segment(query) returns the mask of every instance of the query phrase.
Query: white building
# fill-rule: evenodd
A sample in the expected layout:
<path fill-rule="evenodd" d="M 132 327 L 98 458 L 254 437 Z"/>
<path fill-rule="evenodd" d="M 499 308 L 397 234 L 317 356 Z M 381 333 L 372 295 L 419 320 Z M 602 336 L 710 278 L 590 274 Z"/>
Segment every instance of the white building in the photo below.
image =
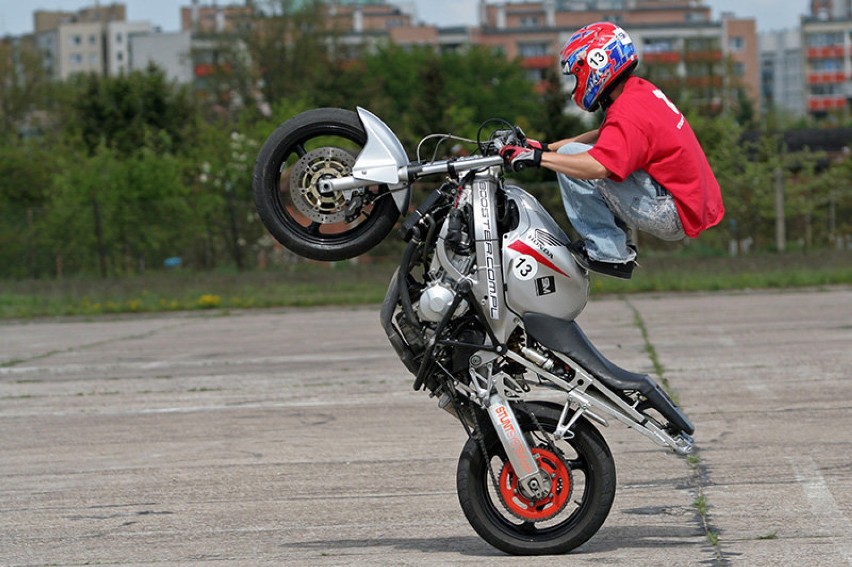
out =
<path fill-rule="evenodd" d="M 798 117 L 806 114 L 802 41 L 800 31 L 797 29 L 763 33 L 759 35 L 761 71 L 761 95 L 765 109 L 780 111 Z"/>
<path fill-rule="evenodd" d="M 110 76 L 125 74 L 134 69 L 131 65 L 131 41 L 133 36 L 140 34 L 149 34 L 155 30 L 150 22 L 141 21 L 137 22 L 113 21 L 107 23 L 104 30 L 106 62 L 106 74 Z"/>
<path fill-rule="evenodd" d="M 61 23 L 56 30 L 56 57 L 54 63 L 54 72 L 59 80 L 64 80 L 76 73 L 90 73 L 103 74 L 105 70 L 103 35 L 102 31 L 103 25 L 99 23 Z"/>
<path fill-rule="evenodd" d="M 156 32 L 140 34 L 135 34 L 130 37 L 131 70 L 143 70 L 152 63 L 164 71 L 168 79 L 183 84 L 191 84 L 194 78 L 194 73 L 191 49 L 191 33 L 187 31 L 166 33 Z"/>

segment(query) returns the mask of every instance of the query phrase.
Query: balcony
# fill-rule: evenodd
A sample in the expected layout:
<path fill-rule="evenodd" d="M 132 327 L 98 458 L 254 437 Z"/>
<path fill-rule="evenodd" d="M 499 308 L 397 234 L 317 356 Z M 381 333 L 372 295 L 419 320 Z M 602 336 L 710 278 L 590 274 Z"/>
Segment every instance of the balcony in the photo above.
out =
<path fill-rule="evenodd" d="M 812 112 L 839 110 L 845 108 L 847 104 L 847 101 L 845 97 L 841 95 L 830 95 L 828 96 L 812 96 L 808 97 L 808 110 Z"/>
<path fill-rule="evenodd" d="M 524 69 L 539 69 L 556 68 L 557 61 L 555 56 L 549 55 L 541 55 L 543 56 L 524 57 L 521 62 Z"/>
<path fill-rule="evenodd" d="M 723 85 L 723 78 L 720 76 L 712 76 L 708 75 L 706 76 L 697 76 L 687 77 L 685 81 L 686 86 L 690 88 L 721 88 Z"/>
<path fill-rule="evenodd" d="M 846 82 L 847 79 L 845 73 L 841 71 L 834 71 L 830 72 L 810 72 L 807 77 L 808 84 L 814 85 L 819 84 L 838 84 Z"/>
<path fill-rule="evenodd" d="M 845 50 L 843 45 L 831 45 L 833 46 L 813 47 L 807 47 L 806 52 L 806 59 L 820 59 L 843 58 L 845 54 Z"/>
<path fill-rule="evenodd" d="M 672 51 L 667 52 L 651 52 L 642 54 L 642 61 L 649 64 L 677 64 L 682 60 L 680 52 Z"/>
<path fill-rule="evenodd" d="M 700 51 L 689 51 L 685 53 L 684 60 L 688 63 L 715 63 L 722 60 L 722 54 L 721 50 L 702 50 Z"/>

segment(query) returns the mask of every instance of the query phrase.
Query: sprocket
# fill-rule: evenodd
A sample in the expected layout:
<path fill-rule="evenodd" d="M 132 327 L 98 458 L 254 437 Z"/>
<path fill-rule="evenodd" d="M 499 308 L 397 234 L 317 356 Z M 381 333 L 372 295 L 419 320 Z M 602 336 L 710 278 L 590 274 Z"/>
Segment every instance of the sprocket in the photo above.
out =
<path fill-rule="evenodd" d="M 550 494 L 545 498 L 533 501 L 524 496 L 519 486 L 518 478 L 511 463 L 506 461 L 501 469 L 499 477 L 498 493 L 502 503 L 511 514 L 523 521 L 536 522 L 545 521 L 554 517 L 564 510 L 570 500 L 573 489 L 573 477 L 570 469 L 563 459 L 548 448 L 535 447 L 531 451 L 539 465 L 540 470 L 551 477 L 551 485 Z"/>

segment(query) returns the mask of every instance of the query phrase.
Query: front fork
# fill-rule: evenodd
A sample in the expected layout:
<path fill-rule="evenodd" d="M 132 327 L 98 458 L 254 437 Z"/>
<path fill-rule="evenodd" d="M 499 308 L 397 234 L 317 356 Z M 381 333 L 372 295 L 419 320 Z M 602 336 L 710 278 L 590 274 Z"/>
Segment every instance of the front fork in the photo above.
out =
<path fill-rule="evenodd" d="M 479 383 L 483 378 L 474 369 L 470 369 L 472 381 L 479 397 L 483 401 L 492 424 L 518 479 L 518 485 L 524 496 L 532 500 L 539 500 L 549 496 L 551 489 L 551 479 L 549 475 L 540 469 L 522 429 L 512 408 L 506 400 L 496 392 L 489 395 L 493 381 L 491 374 L 491 365 L 486 365 L 487 375 L 484 380 L 485 386 Z"/>

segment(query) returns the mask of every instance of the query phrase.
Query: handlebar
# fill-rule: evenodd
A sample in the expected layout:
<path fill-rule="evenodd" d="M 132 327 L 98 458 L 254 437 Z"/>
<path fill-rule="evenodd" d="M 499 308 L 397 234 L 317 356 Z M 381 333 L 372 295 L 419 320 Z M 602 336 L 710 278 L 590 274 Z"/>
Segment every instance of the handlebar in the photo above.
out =
<path fill-rule="evenodd" d="M 480 156 L 424 163 L 417 163 L 413 162 L 399 168 L 398 177 L 400 183 L 410 183 L 427 176 L 443 174 L 455 175 L 472 170 L 486 168 L 503 164 L 503 159 L 498 155 L 491 156 Z M 347 176 L 338 178 L 322 180 L 317 184 L 321 193 L 329 193 L 350 190 L 376 184 L 375 181 L 358 178 L 354 176 Z"/>

